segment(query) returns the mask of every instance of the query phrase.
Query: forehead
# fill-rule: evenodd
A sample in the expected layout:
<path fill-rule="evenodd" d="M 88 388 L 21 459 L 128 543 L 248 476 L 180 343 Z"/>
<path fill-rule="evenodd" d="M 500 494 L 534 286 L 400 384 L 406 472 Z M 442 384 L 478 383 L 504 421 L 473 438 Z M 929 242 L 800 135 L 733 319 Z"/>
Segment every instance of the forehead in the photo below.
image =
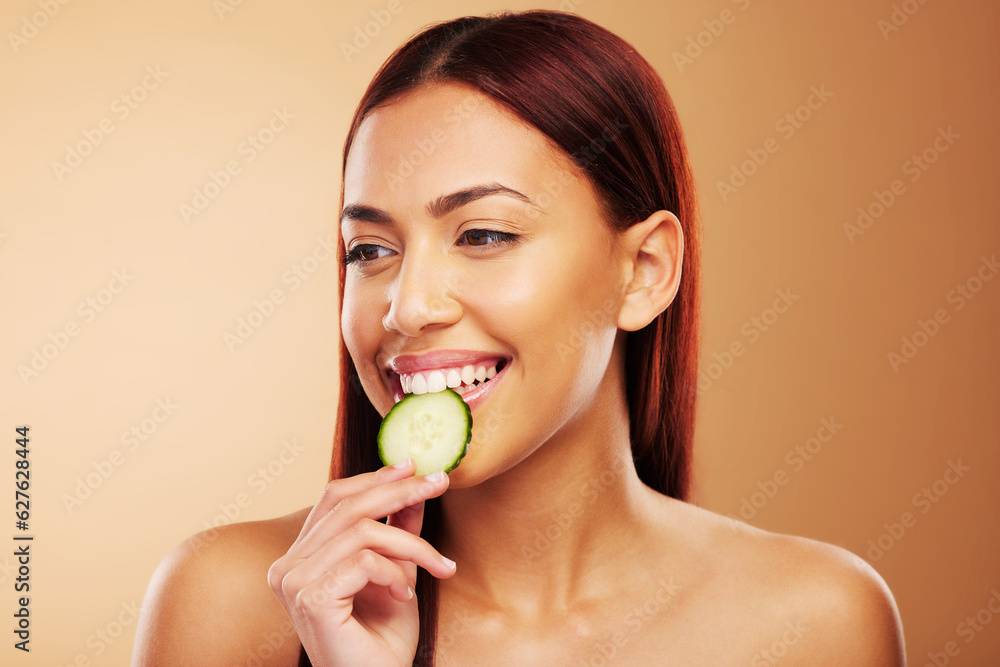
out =
<path fill-rule="evenodd" d="M 358 128 L 345 168 L 345 202 L 386 203 L 420 206 L 444 192 L 482 183 L 498 182 L 533 196 L 542 190 L 544 180 L 557 176 L 578 181 L 580 177 L 572 161 L 538 130 L 520 119 L 487 96 L 467 86 L 449 83 L 423 85 L 372 111 Z"/>

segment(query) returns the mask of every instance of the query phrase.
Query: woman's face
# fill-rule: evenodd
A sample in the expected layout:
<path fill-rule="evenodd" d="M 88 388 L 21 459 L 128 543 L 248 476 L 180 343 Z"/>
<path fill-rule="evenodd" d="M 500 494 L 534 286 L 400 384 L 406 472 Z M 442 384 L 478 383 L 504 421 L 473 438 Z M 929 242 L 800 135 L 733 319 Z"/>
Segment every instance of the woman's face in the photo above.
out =
<path fill-rule="evenodd" d="M 353 260 L 347 267 L 341 330 L 366 394 L 383 417 L 406 390 L 439 390 L 441 381 L 467 380 L 479 370 L 499 365 L 497 376 L 463 395 L 473 411 L 474 428 L 467 456 L 451 474 L 451 487 L 471 486 L 511 468 L 583 415 L 596 401 L 611 358 L 624 280 L 613 233 L 602 219 L 596 194 L 582 173 L 536 129 L 504 111 L 483 94 L 457 84 L 424 85 L 371 112 L 357 131 L 346 165 L 344 212 L 341 227 L 346 249 Z"/>

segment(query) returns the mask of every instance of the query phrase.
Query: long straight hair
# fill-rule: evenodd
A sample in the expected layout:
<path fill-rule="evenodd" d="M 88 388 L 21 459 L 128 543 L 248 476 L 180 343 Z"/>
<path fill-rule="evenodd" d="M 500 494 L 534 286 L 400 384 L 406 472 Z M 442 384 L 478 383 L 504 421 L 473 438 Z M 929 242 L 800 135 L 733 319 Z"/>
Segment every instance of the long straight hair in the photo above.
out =
<path fill-rule="evenodd" d="M 626 395 L 629 406 L 631 450 L 639 478 L 654 490 L 679 500 L 688 500 L 695 410 L 700 321 L 700 260 L 701 234 L 696 193 L 680 124 L 672 101 L 655 69 L 623 39 L 584 18 L 565 12 L 537 10 L 460 18 L 427 27 L 394 52 L 374 76 L 356 111 L 343 149 L 344 168 L 357 129 L 371 111 L 395 97 L 426 83 L 464 83 L 500 103 L 558 145 L 593 182 L 609 226 L 620 232 L 659 210 L 671 211 L 680 221 L 685 239 L 682 278 L 674 302 L 644 328 L 627 334 L 625 361 Z M 382 467 L 374 445 L 381 418 L 364 392 L 342 336 L 340 347 L 341 387 L 330 479 L 349 477 Z M 421 634 L 414 665 L 433 666 L 437 623 L 437 580 L 418 568 L 417 590 Z M 437 548 L 440 536 L 440 508 L 438 499 L 427 500 L 421 536 Z M 342 313 L 346 266 L 339 266 L 340 306 Z M 338 233 L 340 253 L 345 253 L 343 237 Z M 301 665 L 310 664 L 303 650 Z M 342 180 L 340 206 L 345 205 Z"/>

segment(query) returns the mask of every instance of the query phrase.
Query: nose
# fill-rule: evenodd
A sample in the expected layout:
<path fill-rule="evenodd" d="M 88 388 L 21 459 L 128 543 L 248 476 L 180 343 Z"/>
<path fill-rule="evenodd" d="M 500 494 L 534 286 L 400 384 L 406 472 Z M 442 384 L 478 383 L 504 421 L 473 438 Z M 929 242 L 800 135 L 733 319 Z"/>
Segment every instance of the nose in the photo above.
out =
<path fill-rule="evenodd" d="M 415 249 L 404 256 L 399 271 L 390 289 L 390 308 L 382 321 L 387 331 L 396 331 L 407 336 L 414 337 L 437 325 L 448 325 L 457 322 L 462 316 L 462 307 L 455 297 L 459 288 L 459 283 L 446 258 L 426 253 L 418 255 Z"/>

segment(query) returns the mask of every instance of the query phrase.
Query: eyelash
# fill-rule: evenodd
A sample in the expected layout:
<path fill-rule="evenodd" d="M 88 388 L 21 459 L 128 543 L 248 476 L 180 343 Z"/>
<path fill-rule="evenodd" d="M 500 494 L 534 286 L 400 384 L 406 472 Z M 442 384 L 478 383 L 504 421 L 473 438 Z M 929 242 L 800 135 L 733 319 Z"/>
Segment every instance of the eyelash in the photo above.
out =
<path fill-rule="evenodd" d="M 474 232 L 479 232 L 495 240 L 495 242 L 480 246 L 471 246 L 469 247 L 479 248 L 520 242 L 520 235 L 495 230 L 479 229 L 472 229 L 463 233 L 462 237 Z M 361 249 L 366 248 L 374 248 L 383 247 L 376 244 L 359 244 L 344 255 L 341 260 L 342 264 L 347 266 L 356 262 L 365 263 L 369 263 L 377 260 L 365 260 L 361 258 Z"/>

